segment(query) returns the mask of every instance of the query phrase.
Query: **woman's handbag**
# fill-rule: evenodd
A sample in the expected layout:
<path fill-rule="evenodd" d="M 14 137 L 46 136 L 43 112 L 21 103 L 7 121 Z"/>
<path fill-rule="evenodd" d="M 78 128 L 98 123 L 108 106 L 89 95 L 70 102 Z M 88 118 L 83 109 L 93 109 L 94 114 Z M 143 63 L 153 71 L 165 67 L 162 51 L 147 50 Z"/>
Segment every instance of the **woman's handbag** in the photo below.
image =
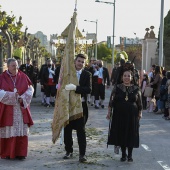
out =
<path fill-rule="evenodd" d="M 151 97 L 152 96 L 153 88 L 148 86 L 146 88 L 145 86 L 144 96 L 147 97 Z"/>

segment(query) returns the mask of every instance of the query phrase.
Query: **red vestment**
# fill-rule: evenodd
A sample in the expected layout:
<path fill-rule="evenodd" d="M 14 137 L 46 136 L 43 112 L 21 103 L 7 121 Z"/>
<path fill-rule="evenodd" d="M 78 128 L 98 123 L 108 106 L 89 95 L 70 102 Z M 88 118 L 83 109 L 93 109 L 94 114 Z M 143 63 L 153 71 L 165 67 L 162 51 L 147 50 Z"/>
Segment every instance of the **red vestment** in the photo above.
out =
<path fill-rule="evenodd" d="M 10 75 L 5 70 L 0 76 L 0 90 L 4 90 L 6 93 L 5 95 L 0 102 L 0 137 L 1 135 L 0 142 L 0 154 L 1 158 L 10 157 L 10 158 L 14 158 L 17 156 L 27 156 L 28 139 L 27 135 L 23 134 L 22 132 L 20 136 L 20 132 L 8 134 L 4 134 L 5 128 L 11 127 L 14 126 L 14 109 L 16 113 L 18 108 L 19 108 L 20 114 L 22 119 L 22 123 L 23 125 L 21 127 L 25 128 L 24 133 L 27 126 L 28 127 L 34 124 L 33 123 L 31 116 L 29 105 L 31 101 L 32 95 L 32 91 L 28 89 L 32 83 L 31 82 L 27 75 L 20 71 L 19 70 L 16 77 L 11 77 L 17 79 L 16 80 L 16 88 L 18 93 L 21 97 L 23 100 L 23 104 L 21 105 L 17 104 L 18 101 L 14 92 L 14 84 L 12 80 Z M 4 100 L 3 102 L 3 98 L 5 98 Z"/>

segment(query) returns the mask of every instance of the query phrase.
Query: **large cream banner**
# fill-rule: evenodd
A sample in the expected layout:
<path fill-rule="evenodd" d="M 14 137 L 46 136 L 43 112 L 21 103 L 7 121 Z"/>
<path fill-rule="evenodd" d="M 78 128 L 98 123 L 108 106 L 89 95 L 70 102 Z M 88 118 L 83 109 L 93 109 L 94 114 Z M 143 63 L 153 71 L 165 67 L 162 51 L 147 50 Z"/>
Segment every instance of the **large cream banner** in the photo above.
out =
<path fill-rule="evenodd" d="M 65 86 L 70 83 L 77 85 L 79 85 L 79 84 L 74 63 L 75 53 L 75 37 L 77 21 L 76 18 L 78 13 L 74 12 L 73 17 L 72 17 L 67 40 L 66 45 L 64 52 L 64 54 L 61 65 L 59 78 L 58 85 L 57 94 L 56 98 L 52 124 L 52 140 L 54 144 L 58 138 L 59 138 L 62 127 L 65 127 L 71 121 L 79 118 L 83 116 L 83 112 L 81 100 L 81 96 L 80 94 L 76 94 L 75 91 L 69 91 L 65 90 Z"/>

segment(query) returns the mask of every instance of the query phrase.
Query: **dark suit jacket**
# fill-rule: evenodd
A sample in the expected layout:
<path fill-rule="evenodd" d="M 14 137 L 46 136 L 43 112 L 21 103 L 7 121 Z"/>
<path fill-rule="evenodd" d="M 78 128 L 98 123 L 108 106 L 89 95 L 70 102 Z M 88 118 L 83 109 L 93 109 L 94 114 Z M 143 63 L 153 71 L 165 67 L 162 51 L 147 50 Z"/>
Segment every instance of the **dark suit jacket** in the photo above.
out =
<path fill-rule="evenodd" d="M 59 67 L 56 67 L 55 72 L 54 81 L 57 85 L 58 83 L 58 82 L 60 71 L 61 66 L 57 66 Z"/>
<path fill-rule="evenodd" d="M 117 74 L 116 76 L 117 70 L 117 68 L 113 68 L 112 71 L 110 82 L 111 80 L 113 86 L 114 83 L 115 85 Z"/>
<path fill-rule="evenodd" d="M 33 82 L 34 73 L 34 69 L 32 65 L 29 65 L 27 68 L 26 64 L 22 64 L 19 69 L 23 72 L 29 77 L 32 82 Z"/>
<path fill-rule="evenodd" d="M 85 98 L 86 101 L 87 99 L 87 94 L 91 94 L 90 93 L 92 89 L 91 78 L 91 73 L 85 70 L 82 70 L 82 72 L 80 76 L 79 85 L 80 86 L 77 86 L 75 93 L 81 94 L 81 96 Z"/>
<path fill-rule="evenodd" d="M 49 71 L 47 65 L 45 68 L 44 66 L 42 73 L 42 77 L 40 81 L 41 84 L 43 85 L 47 83 L 48 83 L 49 75 Z M 53 80 L 55 76 L 53 73 L 52 76 L 53 74 Z M 54 71 L 54 68 L 51 69 Z"/>
<path fill-rule="evenodd" d="M 42 78 L 43 69 L 48 66 L 46 65 L 48 64 L 43 64 L 40 69 L 38 77 L 38 80 L 41 80 Z"/>
<path fill-rule="evenodd" d="M 93 66 L 92 66 L 87 70 L 93 75 L 95 71 L 94 70 Z"/>
<path fill-rule="evenodd" d="M 37 66 L 33 66 L 33 82 L 34 84 L 37 83 L 39 72 L 39 68 Z"/>
<path fill-rule="evenodd" d="M 119 84 L 123 83 L 122 82 L 121 77 L 123 74 L 123 66 L 119 66 L 116 71 L 116 77 L 114 83 Z"/>
<path fill-rule="evenodd" d="M 109 73 L 107 68 L 103 67 L 103 73 L 104 85 L 106 82 L 107 79 L 107 85 L 110 86 L 110 82 Z"/>

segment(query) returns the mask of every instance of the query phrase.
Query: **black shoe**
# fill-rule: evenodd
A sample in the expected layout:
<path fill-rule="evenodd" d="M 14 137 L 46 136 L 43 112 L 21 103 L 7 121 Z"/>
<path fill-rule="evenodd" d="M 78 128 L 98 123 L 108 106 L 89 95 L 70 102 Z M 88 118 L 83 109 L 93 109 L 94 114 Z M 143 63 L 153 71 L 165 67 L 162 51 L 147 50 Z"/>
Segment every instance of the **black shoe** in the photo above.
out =
<path fill-rule="evenodd" d="M 168 116 L 164 119 L 166 120 L 170 120 L 170 117 Z"/>
<path fill-rule="evenodd" d="M 87 161 L 87 159 L 85 155 L 80 155 L 79 159 L 79 163 L 80 161 L 82 163 Z"/>
<path fill-rule="evenodd" d="M 93 106 L 93 104 L 90 105 Z"/>
<path fill-rule="evenodd" d="M 24 156 L 17 156 L 16 158 L 20 160 L 23 160 L 27 158 Z"/>
<path fill-rule="evenodd" d="M 156 113 L 157 111 L 158 113 L 158 108 L 154 108 L 156 109 L 152 111 Z"/>
<path fill-rule="evenodd" d="M 46 107 L 50 107 L 50 104 L 45 103 L 47 104 L 43 105 Z"/>
<path fill-rule="evenodd" d="M 128 160 L 128 162 L 133 162 L 133 161 L 132 157 L 129 157 Z"/>
<path fill-rule="evenodd" d="M 122 162 L 126 161 L 126 157 L 121 157 L 123 158 L 120 158 L 121 163 Z"/>
<path fill-rule="evenodd" d="M 104 105 L 101 105 L 101 108 L 104 108 Z"/>
<path fill-rule="evenodd" d="M 71 159 L 69 158 L 73 157 L 73 153 L 71 153 L 67 152 L 64 156 L 63 159 Z"/>
<path fill-rule="evenodd" d="M 163 119 L 165 119 L 169 116 L 162 116 Z"/>
<path fill-rule="evenodd" d="M 100 107 L 95 105 L 95 109 L 100 109 L 98 108 Z"/>
<path fill-rule="evenodd" d="M 55 105 L 55 103 L 54 102 L 50 102 L 50 103 L 52 106 L 53 108 Z"/>

